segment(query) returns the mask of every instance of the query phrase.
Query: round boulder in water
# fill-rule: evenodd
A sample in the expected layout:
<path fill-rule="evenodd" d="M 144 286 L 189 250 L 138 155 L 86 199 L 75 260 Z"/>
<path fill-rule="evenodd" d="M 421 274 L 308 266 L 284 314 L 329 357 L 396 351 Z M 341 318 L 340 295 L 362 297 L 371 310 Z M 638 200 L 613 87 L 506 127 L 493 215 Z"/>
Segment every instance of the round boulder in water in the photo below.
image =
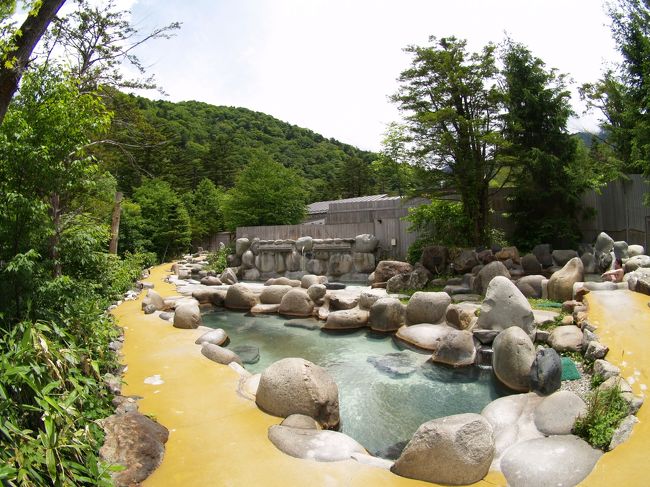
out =
<path fill-rule="evenodd" d="M 503 384 L 516 391 L 527 392 L 530 387 L 530 370 L 535 358 L 535 348 L 530 338 L 525 331 L 518 327 L 510 327 L 498 334 L 493 343 L 493 369 L 496 376 Z"/>
<path fill-rule="evenodd" d="M 540 394 L 547 395 L 552 393 L 559 389 L 561 385 L 562 365 L 560 357 L 554 349 L 550 348 L 544 348 L 536 353 L 535 359 L 531 367 L 530 374 L 530 387 L 532 391 L 539 392 Z"/>
<path fill-rule="evenodd" d="M 339 411 L 338 387 L 326 370 L 302 358 L 286 358 L 272 364 L 262 373 L 256 397 L 256 403 L 263 410 L 275 416 L 286 417 L 292 414 L 303 414 L 313 418 L 325 428 L 330 429 L 336 428 L 340 422 Z"/>
<path fill-rule="evenodd" d="M 193 302 L 191 303 L 185 303 L 176 307 L 174 316 L 173 325 L 174 327 L 184 329 L 193 329 L 198 327 L 201 323 L 201 318 L 200 309 L 197 303 Z"/>
<path fill-rule="evenodd" d="M 406 312 L 406 320 L 409 325 L 424 323 L 438 323 L 444 318 L 447 308 L 451 303 L 451 298 L 446 292 L 422 292 L 420 291 L 413 294 L 407 305 Z"/>

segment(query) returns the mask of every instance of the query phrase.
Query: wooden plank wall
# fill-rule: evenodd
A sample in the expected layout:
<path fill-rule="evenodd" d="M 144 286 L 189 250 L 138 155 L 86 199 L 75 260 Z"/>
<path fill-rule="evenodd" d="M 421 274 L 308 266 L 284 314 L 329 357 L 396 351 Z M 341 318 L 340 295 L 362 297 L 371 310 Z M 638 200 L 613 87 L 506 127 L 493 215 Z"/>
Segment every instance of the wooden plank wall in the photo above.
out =
<path fill-rule="evenodd" d="M 395 200 L 332 204 L 325 225 L 304 224 L 283 226 L 241 227 L 237 229 L 236 238 L 245 237 L 256 237 L 267 240 L 286 239 L 296 239 L 302 236 L 311 236 L 315 238 L 352 238 L 357 235 L 367 233 L 376 235 L 379 239 L 382 250 L 382 258 L 405 259 L 408 248 L 418 236 L 407 231 L 409 224 L 401 219 L 407 212 L 408 207 L 426 203 L 429 201 L 418 197 L 404 205 Z M 591 243 L 601 231 L 605 231 L 616 240 L 625 240 L 630 244 L 640 244 L 645 246 L 646 250 L 650 248 L 650 207 L 643 206 L 644 196 L 650 192 L 650 187 L 641 175 L 630 175 L 628 181 L 617 181 L 610 183 L 598 194 L 592 191 L 585 194 L 582 204 L 595 209 L 596 215 L 593 219 L 584 221 L 580 228 L 583 234 L 583 241 Z M 514 224 L 506 217 L 508 208 L 508 190 L 504 189 L 492 198 L 491 203 L 494 210 L 490 217 L 493 225 L 505 232 L 506 236 L 510 236 Z M 222 233 L 212 238 L 209 249 L 217 248 L 220 241 L 228 242 L 230 234 Z"/>

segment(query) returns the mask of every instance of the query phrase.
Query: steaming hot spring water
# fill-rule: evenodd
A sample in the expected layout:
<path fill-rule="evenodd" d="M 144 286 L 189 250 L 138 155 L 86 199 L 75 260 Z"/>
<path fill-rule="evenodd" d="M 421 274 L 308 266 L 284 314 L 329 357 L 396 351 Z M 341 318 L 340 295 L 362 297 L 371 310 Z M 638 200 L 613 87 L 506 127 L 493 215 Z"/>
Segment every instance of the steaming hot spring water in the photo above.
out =
<path fill-rule="evenodd" d="M 248 345 L 259 348 L 259 361 L 244 367 L 253 374 L 261 372 L 275 361 L 289 357 L 301 357 L 325 368 L 338 384 L 341 422 L 340 430 L 362 444 L 370 453 L 384 458 L 395 459 L 420 425 L 429 420 L 449 415 L 472 412 L 479 413 L 489 402 L 508 393 L 493 379 L 491 370 L 474 366 L 455 368 L 430 362 L 430 353 L 415 351 L 388 335 L 377 334 L 365 329 L 337 333 L 284 325 L 291 320 L 277 315 L 253 315 L 216 309 L 203 315 L 203 325 L 225 329 L 230 339 L 228 348 Z M 319 326 L 316 320 L 302 319 L 298 321 Z"/>

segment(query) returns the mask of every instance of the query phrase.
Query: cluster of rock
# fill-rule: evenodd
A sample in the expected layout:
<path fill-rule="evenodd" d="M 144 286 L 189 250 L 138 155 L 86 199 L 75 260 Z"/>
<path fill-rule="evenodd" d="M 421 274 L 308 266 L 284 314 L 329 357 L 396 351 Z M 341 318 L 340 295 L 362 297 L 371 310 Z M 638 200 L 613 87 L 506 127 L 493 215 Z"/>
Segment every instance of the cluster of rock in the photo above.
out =
<path fill-rule="evenodd" d="M 526 297 L 550 299 L 560 301 L 572 299 L 574 283 L 583 281 L 585 275 L 602 273 L 612 268 L 616 259 L 622 261 L 626 284 L 620 285 L 613 283 L 589 283 L 587 287 L 594 290 L 629 288 L 633 290 L 650 294 L 650 269 L 650 256 L 644 255 L 644 248 L 639 245 L 629 245 L 623 241 L 616 242 L 604 232 L 597 237 L 594 245 L 584 244 L 577 250 L 553 250 L 549 244 L 536 245 L 531 253 L 521 256 L 516 247 L 467 249 L 455 250 L 435 245 L 424 248 L 420 261 L 414 267 L 404 263 L 379 263 L 378 268 L 382 265 L 389 270 L 395 270 L 391 275 L 371 275 L 369 283 L 375 287 L 385 287 L 391 292 L 399 292 L 406 289 L 422 289 L 426 286 L 440 286 L 458 301 L 475 301 L 485 294 L 489 282 L 497 275 L 511 279 Z M 455 274 L 461 276 L 448 279 L 434 278 L 437 274 Z"/>
<path fill-rule="evenodd" d="M 261 240 L 257 238 L 238 238 L 235 243 L 235 253 L 227 257 L 228 264 L 240 279 L 252 281 L 281 277 L 292 279 L 299 279 L 306 274 L 322 275 L 350 282 L 365 282 L 369 274 L 375 270 L 379 240 L 374 235 L 365 234 L 350 238 L 315 239 L 307 235 L 298 239 L 270 240 Z"/>

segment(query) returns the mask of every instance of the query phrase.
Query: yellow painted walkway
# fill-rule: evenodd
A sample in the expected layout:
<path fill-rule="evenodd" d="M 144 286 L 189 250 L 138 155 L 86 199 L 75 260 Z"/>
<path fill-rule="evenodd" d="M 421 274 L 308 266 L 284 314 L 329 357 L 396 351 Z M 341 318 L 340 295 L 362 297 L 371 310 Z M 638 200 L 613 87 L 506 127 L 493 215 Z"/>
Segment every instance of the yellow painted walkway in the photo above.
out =
<path fill-rule="evenodd" d="M 587 294 L 590 322 L 599 327 L 597 333 L 602 343 L 606 344 L 610 349 L 607 360 L 620 367 L 622 376 L 632 383 L 632 388 L 635 394 L 647 395 L 646 387 L 650 387 L 650 308 L 648 304 L 650 296 L 628 291 L 601 291 Z M 602 456 L 591 475 L 580 485 L 594 487 L 642 487 L 650 485 L 650 398 L 646 397 L 646 401 L 637 415 L 639 422 L 635 426 L 630 440 Z"/>
<path fill-rule="evenodd" d="M 145 487 L 168 486 L 263 486 L 267 487 L 278 486 L 429 486 L 433 485 L 396 476 L 388 471 L 359 464 L 354 461 L 322 463 L 292 458 L 278 451 L 267 439 L 268 427 L 281 421 L 258 410 L 254 403 L 241 397 L 236 392 L 239 375 L 229 367 L 216 364 L 203 357 L 194 341 L 202 331 L 177 329 L 154 315 L 144 315 L 139 300 L 125 302 L 114 311 L 118 324 L 125 329 L 124 361 L 128 366 L 123 394 L 141 396 L 140 411 L 152 415 L 171 431 L 162 465 L 144 483 Z M 609 358 L 615 363 L 621 363 L 620 356 L 639 370 L 637 389 L 642 382 L 650 385 L 650 354 L 643 355 L 650 347 L 650 312 L 642 298 L 618 291 L 615 300 L 625 295 L 624 311 L 634 317 L 629 323 L 620 323 L 621 310 L 601 309 L 600 300 L 590 299 L 594 314 L 591 320 L 602 322 L 599 332 L 611 349 Z M 650 438 L 647 421 L 650 405 L 645 405 L 639 416 L 642 423 L 636 426 L 632 441 L 605 455 L 584 485 L 597 486 L 637 486 L 648 485 L 650 466 L 646 460 Z M 176 294 L 174 287 L 162 281 L 171 268 L 168 264 L 154 269 L 148 281 L 154 283 L 156 291 L 165 297 Z M 506 486 L 502 474 L 491 473 L 476 486 Z M 161 384 L 145 384 L 145 379 L 160 375 Z M 637 331 L 622 334 L 613 330 L 632 327 Z M 624 367 L 625 377 L 635 374 L 635 368 Z"/>

